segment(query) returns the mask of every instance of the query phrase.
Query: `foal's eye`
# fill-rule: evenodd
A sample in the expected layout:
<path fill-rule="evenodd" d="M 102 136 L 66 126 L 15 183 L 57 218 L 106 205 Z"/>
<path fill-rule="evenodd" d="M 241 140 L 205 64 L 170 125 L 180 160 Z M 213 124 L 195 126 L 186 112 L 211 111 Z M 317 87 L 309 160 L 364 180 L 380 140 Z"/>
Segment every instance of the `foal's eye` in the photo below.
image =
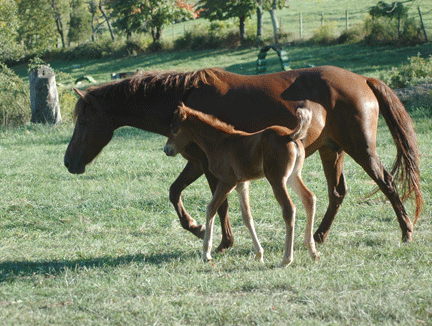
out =
<path fill-rule="evenodd" d="M 87 121 L 83 119 L 79 119 L 78 121 L 78 125 L 81 126 L 85 126 L 86 122 Z"/>

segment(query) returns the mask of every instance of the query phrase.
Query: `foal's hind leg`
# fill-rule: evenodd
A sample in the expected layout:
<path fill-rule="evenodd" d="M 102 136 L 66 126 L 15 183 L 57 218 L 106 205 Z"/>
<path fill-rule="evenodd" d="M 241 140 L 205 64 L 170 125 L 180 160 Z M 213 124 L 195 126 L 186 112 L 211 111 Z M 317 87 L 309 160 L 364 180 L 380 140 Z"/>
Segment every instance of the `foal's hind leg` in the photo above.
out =
<path fill-rule="evenodd" d="M 306 187 L 302 180 L 300 171 L 296 173 L 291 175 L 288 180 L 288 183 L 293 189 L 299 197 L 300 197 L 305 208 L 307 217 L 304 244 L 308 249 L 309 253 L 314 261 L 319 261 L 320 255 L 316 248 L 315 242 L 313 236 L 313 231 L 314 219 L 316 207 L 316 198 L 314 194 Z"/>
<path fill-rule="evenodd" d="M 293 259 L 294 243 L 294 236 L 295 218 L 296 210 L 295 206 L 291 200 L 288 193 L 286 186 L 286 178 L 281 178 L 279 179 L 271 177 L 267 175 L 266 176 L 272 187 L 275 197 L 282 209 L 282 212 L 285 223 L 286 229 L 286 234 L 284 252 L 282 261 L 279 267 L 285 267 L 292 263 Z"/>
<path fill-rule="evenodd" d="M 250 209 L 249 202 L 249 182 L 239 183 L 236 189 L 238 195 L 240 203 L 243 221 L 247 228 L 248 228 L 252 238 L 256 255 L 256 260 L 259 260 L 264 263 L 263 256 L 264 251 L 258 239 L 255 229 L 253 220 Z"/>

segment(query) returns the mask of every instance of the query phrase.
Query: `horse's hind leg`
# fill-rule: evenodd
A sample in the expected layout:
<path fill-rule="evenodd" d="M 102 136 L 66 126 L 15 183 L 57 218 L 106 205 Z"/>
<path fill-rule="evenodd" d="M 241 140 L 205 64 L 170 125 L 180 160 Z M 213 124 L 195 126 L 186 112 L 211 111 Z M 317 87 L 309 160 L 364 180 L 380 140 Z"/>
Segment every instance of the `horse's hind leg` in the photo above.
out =
<path fill-rule="evenodd" d="M 253 220 L 250 209 L 249 202 L 249 182 L 239 183 L 236 189 L 240 202 L 242 217 L 244 223 L 248 229 L 251 235 L 253 242 L 256 256 L 256 260 L 264 261 L 263 258 L 264 251 L 258 239 L 255 229 Z"/>
<path fill-rule="evenodd" d="M 321 159 L 328 186 L 328 194 L 329 202 L 327 210 L 317 230 L 314 235 L 314 238 L 317 243 L 324 243 L 326 240 L 330 231 L 331 226 L 348 190 L 343 171 L 343 162 L 345 154 L 343 151 L 337 152 L 326 146 L 319 149 Z"/>
<path fill-rule="evenodd" d="M 385 169 L 381 161 L 375 151 L 368 155 L 356 155 L 352 157 L 357 163 L 361 165 L 366 172 L 377 184 L 380 189 L 385 195 L 391 203 L 396 214 L 402 233 L 402 241 L 407 242 L 412 242 L 413 225 L 407 214 L 402 202 L 398 194 L 396 186 L 393 180 L 393 176 Z M 368 157 L 368 160 L 363 158 Z"/>

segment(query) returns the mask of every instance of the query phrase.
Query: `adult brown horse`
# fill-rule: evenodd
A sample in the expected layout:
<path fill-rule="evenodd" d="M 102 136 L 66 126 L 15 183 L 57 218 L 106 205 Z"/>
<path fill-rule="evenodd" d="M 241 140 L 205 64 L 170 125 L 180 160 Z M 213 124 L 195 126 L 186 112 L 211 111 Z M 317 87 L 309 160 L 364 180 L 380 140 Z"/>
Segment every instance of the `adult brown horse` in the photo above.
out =
<path fill-rule="evenodd" d="M 343 160 L 346 152 L 358 163 L 375 182 L 391 203 L 398 219 L 404 241 L 412 241 L 413 225 L 402 203 L 414 192 L 416 202 L 415 223 L 420 213 L 423 202 L 420 186 L 419 159 L 418 147 L 412 121 L 401 102 L 390 88 L 379 80 L 362 76 L 334 66 L 323 66 L 257 76 L 244 76 L 217 69 L 207 69 L 185 73 L 167 72 L 144 73 L 124 80 L 90 88 L 86 91 L 75 90 L 80 96 L 75 108 L 76 126 L 63 160 L 70 173 L 83 173 L 86 167 L 112 138 L 114 130 L 122 126 L 131 126 L 166 136 L 174 112 L 181 102 L 194 109 L 214 116 L 240 130 L 254 132 L 273 125 L 282 125 L 294 130 L 297 123 L 295 112 L 298 107 L 307 108 L 313 112 L 311 126 L 305 139 L 306 155 L 319 151 L 328 185 L 329 205 L 322 221 L 314 236 L 316 242 L 325 242 L 332 223 L 347 192 L 343 169 Z M 170 199 L 176 210 L 183 227 L 200 238 L 204 237 L 204 228 L 188 215 L 181 200 L 181 192 L 204 173 L 212 190 L 216 189 L 217 179 L 209 172 L 205 155 L 196 145 L 190 145 L 181 153 L 189 162 L 170 188 Z M 376 135 L 379 112 L 383 115 L 393 137 L 397 150 L 397 156 L 391 172 L 386 171 L 376 152 Z M 218 251 L 232 246 L 233 238 L 228 215 L 228 204 L 227 200 L 218 210 L 222 227 L 222 240 Z M 399 195 L 395 184 L 394 175 L 401 186 Z"/>

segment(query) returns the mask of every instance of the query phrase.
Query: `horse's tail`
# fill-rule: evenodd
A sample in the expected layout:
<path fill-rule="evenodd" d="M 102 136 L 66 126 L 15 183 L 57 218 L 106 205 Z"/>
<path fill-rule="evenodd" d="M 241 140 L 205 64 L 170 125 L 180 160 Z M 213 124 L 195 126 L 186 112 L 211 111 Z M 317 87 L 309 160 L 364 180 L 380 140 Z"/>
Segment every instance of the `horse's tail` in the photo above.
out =
<path fill-rule="evenodd" d="M 301 108 L 296 111 L 296 113 L 298 120 L 298 124 L 290 136 L 290 138 L 294 141 L 304 138 L 306 135 L 310 125 L 312 117 L 312 112 L 307 109 Z"/>
<path fill-rule="evenodd" d="M 391 133 L 397 149 L 397 155 L 391 172 L 394 176 L 396 181 L 400 182 L 401 188 L 401 198 L 404 202 L 414 192 L 416 204 L 416 213 L 414 223 L 417 221 L 424 203 L 420 185 L 419 152 L 416 136 L 412 121 L 404 106 L 396 95 L 386 84 L 379 80 L 374 78 L 368 78 L 367 83 L 374 93 L 378 100 L 380 108 L 380 112 L 383 116 Z"/>

